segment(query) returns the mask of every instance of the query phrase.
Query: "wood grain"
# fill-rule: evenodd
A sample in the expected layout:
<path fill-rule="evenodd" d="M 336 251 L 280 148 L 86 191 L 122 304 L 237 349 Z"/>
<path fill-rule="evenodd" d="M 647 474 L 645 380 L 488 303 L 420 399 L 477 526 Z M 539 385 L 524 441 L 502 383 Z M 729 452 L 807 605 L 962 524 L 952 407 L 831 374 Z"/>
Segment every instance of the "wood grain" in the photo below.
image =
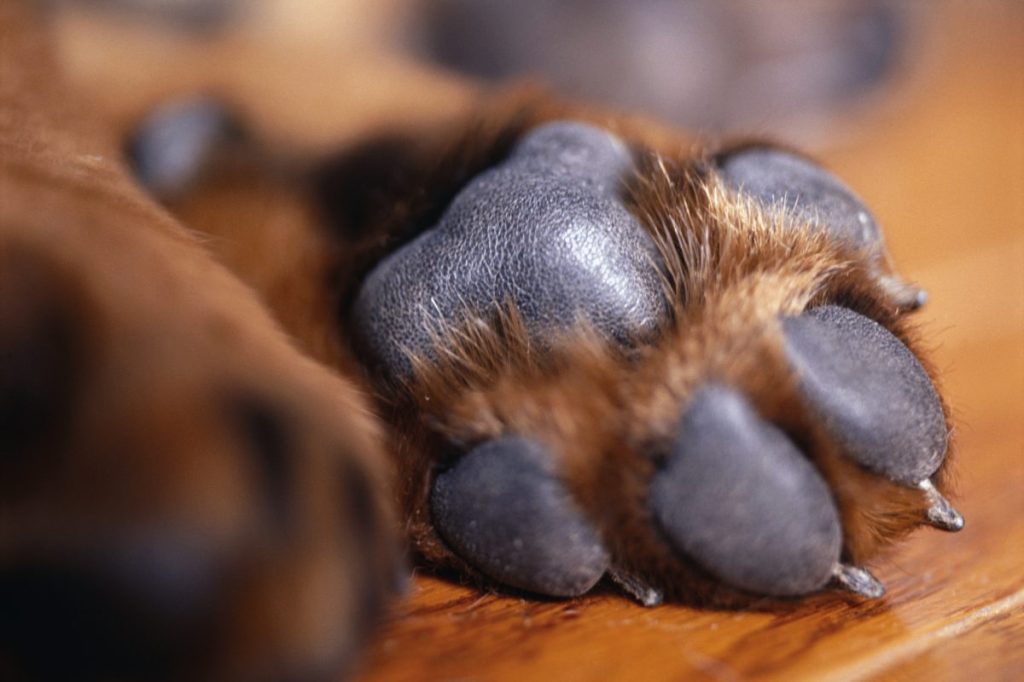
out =
<path fill-rule="evenodd" d="M 364 665 L 363 681 L 430 679 L 459 680 L 811 679 L 1024 680 L 1024 74 L 1024 13 L 1009 3 L 953 3 L 935 21 L 927 69 L 898 84 L 892 109 L 839 147 L 822 151 L 824 158 L 860 192 L 886 227 L 891 249 L 903 272 L 926 287 L 933 296 L 920 321 L 934 341 L 934 355 L 944 372 L 946 392 L 957 412 L 959 506 L 967 518 L 967 528 L 957 536 L 924 530 L 874 567 L 890 591 L 879 603 L 853 603 L 835 595 L 821 595 L 773 612 L 707 611 L 678 606 L 643 609 L 610 590 L 565 603 L 481 593 L 433 576 L 417 576 L 412 599 L 391 619 Z"/>

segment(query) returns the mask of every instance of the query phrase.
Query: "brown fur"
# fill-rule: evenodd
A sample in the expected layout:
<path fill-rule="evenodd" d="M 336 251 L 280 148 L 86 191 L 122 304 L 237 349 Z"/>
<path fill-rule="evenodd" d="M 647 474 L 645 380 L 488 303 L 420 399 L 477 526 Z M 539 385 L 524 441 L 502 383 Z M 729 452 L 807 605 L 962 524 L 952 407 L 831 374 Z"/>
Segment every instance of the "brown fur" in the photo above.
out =
<path fill-rule="evenodd" d="M 330 667 L 350 660 L 374 609 L 368 600 L 386 593 L 397 557 L 390 512 L 383 497 L 387 474 L 374 423 L 362 398 L 351 386 L 298 352 L 250 289 L 212 259 L 196 237 L 140 192 L 124 171 L 116 139 L 77 105 L 59 79 L 37 19 L 22 3 L 3 2 L 0 8 L 0 260 L 3 269 L 1 355 L 24 374 L 5 374 L 0 394 L 18 396 L 29 390 L 67 400 L 66 407 L 42 414 L 15 461 L 3 452 L 4 486 L 18 491 L 0 500 L 0 567 L 42 562 L 75 568 L 76 562 L 96 549 L 146 529 L 156 541 L 178 530 L 201 544 L 222 575 L 206 621 L 208 642 L 219 645 L 200 662 L 223 675 L 249 675 L 311 662 Z M 286 426 L 294 489 L 289 493 L 292 521 L 279 532 L 267 515 L 257 442 L 237 410 L 251 404 Z M 353 476 L 366 480 L 365 518 L 343 513 Z M 54 328 L 67 340 L 40 355 L 54 339 Z M 25 387 L 24 377 L 47 385 Z M 206 649 L 192 648 L 193 659 Z"/>

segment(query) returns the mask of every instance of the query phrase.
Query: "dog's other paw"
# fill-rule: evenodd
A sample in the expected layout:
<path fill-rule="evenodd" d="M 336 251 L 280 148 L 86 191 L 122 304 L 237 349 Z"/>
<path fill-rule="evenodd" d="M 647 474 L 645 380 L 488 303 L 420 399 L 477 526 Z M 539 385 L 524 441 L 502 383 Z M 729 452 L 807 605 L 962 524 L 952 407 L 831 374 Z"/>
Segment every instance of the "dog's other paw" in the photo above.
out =
<path fill-rule="evenodd" d="M 0 672 L 4 679 L 220 679 L 243 680 L 328 679 L 353 660 L 402 570 L 397 535 L 387 498 L 388 482 L 376 424 L 352 385 L 298 353 L 250 290 L 210 258 L 196 238 L 157 207 L 124 174 L 107 133 L 62 91 L 30 6 L 6 2 L 0 5 L 0 118 L 15 124 L 0 126 L 0 443 Z M 183 178 L 191 163 L 184 163 L 158 177 Z"/>
<path fill-rule="evenodd" d="M 943 497 L 949 432 L 948 415 L 904 318 L 924 297 L 892 275 L 876 221 L 851 191 L 820 166 L 794 153 L 766 145 L 745 145 L 684 158 L 650 152 L 588 124 L 560 121 L 529 128 L 505 156 L 468 179 L 441 212 L 364 277 L 347 319 L 356 347 L 385 398 L 403 473 L 403 498 L 416 546 L 429 559 L 511 587 L 554 596 L 582 595 L 606 574 L 647 604 L 663 595 L 719 602 L 804 595 L 835 583 L 869 598 L 882 595 L 882 586 L 860 565 L 923 522 L 954 531 L 964 522 Z"/>
<path fill-rule="evenodd" d="M 188 267 L 187 252 L 167 268 L 167 251 L 142 248 L 133 253 L 101 254 L 104 229 L 77 231 L 61 226 L 62 247 L 49 246 L 44 228 L 24 232 L 6 222 L 0 234 L 0 597 L 0 654 L 30 679 L 129 679 L 213 673 L 226 679 L 319 679 L 349 665 L 400 576 L 398 545 L 386 498 L 375 427 L 351 387 L 291 351 L 270 322 L 235 296 L 245 290 L 223 285 L 199 262 L 185 280 L 178 267 Z M 190 288 L 200 281 L 208 285 L 206 304 L 197 307 Z M 157 277 L 167 289 L 126 286 Z M 147 275 L 132 271 L 131 254 L 146 263 Z"/>

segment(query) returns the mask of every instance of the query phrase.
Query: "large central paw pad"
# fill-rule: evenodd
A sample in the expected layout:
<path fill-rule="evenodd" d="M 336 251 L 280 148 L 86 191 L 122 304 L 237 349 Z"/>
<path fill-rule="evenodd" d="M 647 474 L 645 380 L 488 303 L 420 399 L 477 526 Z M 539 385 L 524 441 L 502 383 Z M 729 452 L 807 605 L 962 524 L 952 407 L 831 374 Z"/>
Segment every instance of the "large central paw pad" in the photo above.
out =
<path fill-rule="evenodd" d="M 940 493 L 949 430 L 945 408 L 902 323 L 907 291 L 888 271 L 879 228 L 863 204 L 834 176 L 802 157 L 767 147 L 744 147 L 694 162 L 635 164 L 623 143 L 600 130 L 573 122 L 543 125 L 524 137 L 505 162 L 480 174 L 459 193 L 437 224 L 381 262 L 364 282 L 353 312 L 365 359 L 390 379 L 407 378 L 409 414 L 399 415 L 407 437 L 398 447 L 412 479 L 405 502 L 419 549 L 429 558 L 509 586 L 558 597 L 582 594 L 606 574 L 649 604 L 660 594 L 797 596 L 835 582 L 867 597 L 884 592 L 869 572 L 854 566 L 922 522 L 953 531 L 964 523 Z M 492 312 L 511 305 L 524 325 L 498 329 Z"/>
<path fill-rule="evenodd" d="M 633 165 L 628 151 L 620 141 L 599 129 L 573 123 L 557 123 L 541 127 L 523 139 L 504 163 L 475 177 L 453 201 L 438 223 L 382 262 L 365 281 L 355 306 L 355 326 L 370 359 L 392 377 L 408 374 L 410 354 L 429 356 L 437 335 L 469 311 L 483 315 L 509 302 L 517 308 L 535 339 L 582 321 L 624 344 L 650 335 L 666 316 L 654 242 L 622 202 L 620 186 Z"/>

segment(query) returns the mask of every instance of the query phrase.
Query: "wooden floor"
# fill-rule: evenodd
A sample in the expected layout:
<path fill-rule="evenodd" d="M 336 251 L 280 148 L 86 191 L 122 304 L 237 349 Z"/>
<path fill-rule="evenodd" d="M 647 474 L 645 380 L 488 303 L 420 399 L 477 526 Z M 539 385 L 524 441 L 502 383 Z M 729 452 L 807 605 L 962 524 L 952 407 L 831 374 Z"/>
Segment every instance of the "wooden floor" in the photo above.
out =
<path fill-rule="evenodd" d="M 960 535 L 921 530 L 893 554 L 872 567 L 890 590 L 882 601 L 856 605 L 831 594 L 808 599 L 778 613 L 701 611 L 677 606 L 644 609 L 610 591 L 569 602 L 547 602 L 479 593 L 430 576 L 417 577 L 412 598 L 385 628 L 365 665 L 364 681 L 415 679 L 472 680 L 802 679 L 1003 680 L 1024 680 L 1024 38 L 1024 13 L 961 0 L 931 50 L 927 66 L 903 83 L 886 108 L 847 140 L 846 146 L 822 151 L 823 157 L 861 193 L 886 227 L 892 252 L 903 272 L 929 289 L 931 301 L 919 317 L 931 338 L 957 418 L 959 505 L 968 522 Z"/>

